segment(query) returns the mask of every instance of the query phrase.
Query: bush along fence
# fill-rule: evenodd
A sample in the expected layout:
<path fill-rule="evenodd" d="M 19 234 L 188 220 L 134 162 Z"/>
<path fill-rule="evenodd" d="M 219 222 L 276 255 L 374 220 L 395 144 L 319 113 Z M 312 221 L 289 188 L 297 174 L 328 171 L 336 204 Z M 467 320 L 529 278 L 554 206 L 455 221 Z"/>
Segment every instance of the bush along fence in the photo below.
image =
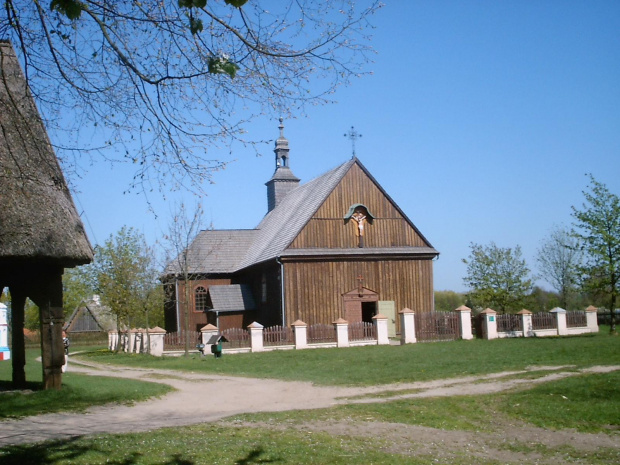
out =
<path fill-rule="evenodd" d="M 206 325 L 199 331 L 192 331 L 190 335 L 190 350 L 195 351 L 198 343 L 205 344 L 204 353 L 209 353 L 208 341 L 221 338 L 221 348 L 224 353 L 259 352 L 275 350 L 362 346 L 391 344 L 388 335 L 388 320 L 386 316 L 379 314 L 374 317 L 372 323 L 359 322 L 349 324 L 345 319 L 338 319 L 331 325 L 309 325 L 297 319 L 290 327 L 278 326 L 267 328 L 256 322 L 249 325 L 247 329 L 237 328 L 221 331 L 214 325 Z M 598 331 L 597 308 L 589 307 L 584 311 L 568 312 L 563 309 L 557 308 L 548 313 L 533 314 L 525 309 L 516 314 L 499 314 L 491 309 L 486 309 L 478 315 L 481 330 L 478 335 L 485 339 L 512 337 L 564 336 Z M 473 340 L 471 309 L 462 305 L 453 312 L 424 312 L 419 315 L 407 308 L 400 311 L 400 344 L 457 339 Z M 185 333 L 167 333 L 158 327 L 148 330 L 136 329 L 120 334 L 115 331 L 109 332 L 109 350 L 115 350 L 120 346 L 119 350 L 132 353 L 149 353 L 156 356 L 179 353 L 185 349 Z"/>

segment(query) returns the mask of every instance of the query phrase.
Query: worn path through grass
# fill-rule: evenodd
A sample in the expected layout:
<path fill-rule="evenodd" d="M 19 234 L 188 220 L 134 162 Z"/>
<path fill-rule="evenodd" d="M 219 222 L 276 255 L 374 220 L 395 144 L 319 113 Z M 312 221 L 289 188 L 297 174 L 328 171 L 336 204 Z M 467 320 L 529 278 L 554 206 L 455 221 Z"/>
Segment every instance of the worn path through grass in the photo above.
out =
<path fill-rule="evenodd" d="M 395 398 L 422 397 L 487 394 L 499 392 L 521 386 L 577 375 L 584 372 L 606 372 L 620 370 L 620 366 L 592 367 L 578 370 L 559 367 L 558 371 L 533 379 L 516 376 L 527 372 L 507 372 L 481 376 L 364 387 L 317 386 L 312 383 L 223 376 L 165 370 L 102 366 L 91 362 L 81 365 L 74 363 L 72 369 L 78 372 L 92 375 L 145 380 L 156 380 L 171 386 L 176 390 L 160 398 L 128 406 L 119 405 L 96 407 L 88 410 L 87 415 L 75 413 L 41 415 L 20 420 L 9 420 L 1 423 L 0 436 L 0 447 L 12 444 L 31 443 L 46 440 L 55 440 L 100 433 L 123 433 L 144 431 L 171 426 L 182 426 L 214 421 L 242 413 L 269 412 L 324 408 L 340 404 L 374 402 L 386 402 Z M 381 396 L 386 392 L 402 391 L 403 395 Z"/>

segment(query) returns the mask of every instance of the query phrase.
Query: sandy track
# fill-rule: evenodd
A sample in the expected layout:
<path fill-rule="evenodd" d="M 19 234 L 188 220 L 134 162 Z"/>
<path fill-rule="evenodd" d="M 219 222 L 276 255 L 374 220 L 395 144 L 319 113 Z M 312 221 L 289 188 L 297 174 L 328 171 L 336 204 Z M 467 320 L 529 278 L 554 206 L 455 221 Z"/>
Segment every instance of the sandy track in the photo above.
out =
<path fill-rule="evenodd" d="M 164 396 L 131 406 L 113 405 L 92 408 L 83 413 L 63 413 L 47 414 L 16 420 L 9 420 L 0 422 L 0 446 L 61 439 L 101 433 L 120 433 L 146 431 L 163 427 L 188 425 L 216 421 L 229 416 L 243 413 L 322 408 L 345 403 L 381 402 L 405 398 L 487 394 L 504 391 L 525 384 L 540 383 L 575 375 L 584 372 L 606 372 L 618 370 L 620 366 L 593 367 L 577 371 L 559 367 L 538 367 L 531 370 L 555 370 L 550 374 L 534 379 L 509 378 L 522 372 L 506 372 L 477 377 L 466 377 L 424 382 L 366 387 L 348 387 L 316 386 L 311 383 L 200 374 L 175 371 L 113 367 L 72 361 L 71 370 L 85 374 L 156 381 L 170 385 L 176 390 Z M 371 427 L 376 434 L 381 428 L 392 432 L 397 429 L 403 438 L 414 437 L 422 442 L 426 434 L 434 442 L 438 441 L 438 430 L 404 425 L 375 424 Z M 604 435 L 578 435 L 593 447 L 615 447 L 614 438 Z M 317 430 L 329 428 L 334 433 L 338 431 L 348 434 L 353 432 L 352 426 L 342 423 L 323 422 L 312 427 Z M 475 437 L 469 437 L 470 433 L 441 431 L 447 438 L 459 433 L 461 439 L 449 438 L 454 444 L 475 442 Z M 541 429 L 519 429 L 527 437 L 540 437 Z M 574 433 L 565 433 L 569 435 L 558 440 L 563 443 L 572 444 L 576 441 Z M 360 434 L 360 425 L 355 425 L 356 434 Z M 386 392 L 392 393 L 387 396 L 375 397 Z"/>

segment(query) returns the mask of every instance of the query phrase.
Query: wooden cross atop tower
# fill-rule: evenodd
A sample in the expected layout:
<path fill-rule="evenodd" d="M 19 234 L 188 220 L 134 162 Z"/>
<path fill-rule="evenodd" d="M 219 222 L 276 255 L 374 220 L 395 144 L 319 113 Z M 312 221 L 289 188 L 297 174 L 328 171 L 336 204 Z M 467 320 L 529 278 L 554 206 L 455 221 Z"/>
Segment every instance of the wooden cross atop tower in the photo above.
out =
<path fill-rule="evenodd" d="M 364 279 L 362 275 L 361 274 L 356 278 L 358 281 L 358 292 L 360 296 L 363 294 L 363 283 Z"/>

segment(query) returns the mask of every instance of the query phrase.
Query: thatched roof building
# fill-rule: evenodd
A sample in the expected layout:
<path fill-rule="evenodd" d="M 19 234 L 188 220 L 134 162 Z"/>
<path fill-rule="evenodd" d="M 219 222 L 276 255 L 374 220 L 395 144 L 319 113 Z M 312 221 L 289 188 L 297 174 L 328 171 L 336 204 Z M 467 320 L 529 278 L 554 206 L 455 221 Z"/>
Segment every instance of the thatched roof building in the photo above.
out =
<path fill-rule="evenodd" d="M 64 268 L 89 263 L 93 258 L 93 253 L 55 154 L 12 45 L 7 41 L 0 41 L 0 289 L 9 286 L 12 302 L 13 349 L 12 365 L 14 385 L 25 386 L 25 358 L 23 332 L 25 298 L 33 300 L 40 310 L 42 345 L 43 376 L 45 388 L 61 388 L 61 368 L 64 362 L 64 352 L 62 342 L 62 326 L 64 319 L 62 308 L 62 276 Z"/>
<path fill-rule="evenodd" d="M 0 209 L 1 213 L 0 230 L 0 264 L 4 269 L 6 261 L 40 260 L 53 261 L 67 268 L 92 261 L 93 253 L 60 167 L 32 97 L 11 43 L 7 41 L 0 41 Z"/>

